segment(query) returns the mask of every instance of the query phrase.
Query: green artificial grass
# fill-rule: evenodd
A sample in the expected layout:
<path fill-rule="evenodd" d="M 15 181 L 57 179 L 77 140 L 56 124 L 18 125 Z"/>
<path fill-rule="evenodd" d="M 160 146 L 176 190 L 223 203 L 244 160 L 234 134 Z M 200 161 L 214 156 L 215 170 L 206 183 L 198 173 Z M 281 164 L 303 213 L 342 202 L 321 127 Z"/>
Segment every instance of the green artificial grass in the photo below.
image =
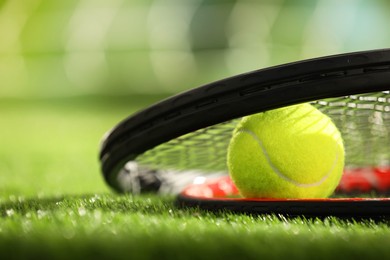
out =
<path fill-rule="evenodd" d="M 259 257 L 271 258 L 278 257 L 297 259 L 325 259 L 335 256 L 350 258 L 376 256 L 381 258 L 390 255 L 387 245 L 390 241 L 388 227 L 384 224 L 378 224 L 371 222 L 346 222 L 331 218 L 324 220 L 307 220 L 299 218 L 289 220 L 272 216 L 260 216 L 256 217 L 223 213 L 216 215 L 194 210 L 182 211 L 172 207 L 171 198 L 160 198 L 153 196 L 132 197 L 104 194 L 102 195 L 68 196 L 53 198 L 14 199 L 1 205 L 2 212 L 0 247 L 2 252 L 12 253 L 16 256 L 44 255 L 55 258 L 96 257 L 144 259 L 153 259 L 232 258 L 259 259 Z"/>
<path fill-rule="evenodd" d="M 85 98 L 46 100 L 1 100 L 0 106 L 0 254 L 10 259 L 17 258 L 88 259 L 201 259 L 266 259 L 277 258 L 300 259 L 361 259 L 368 258 L 383 259 L 390 256 L 390 229 L 387 222 L 341 220 L 336 218 L 316 219 L 294 218 L 289 219 L 274 215 L 250 216 L 223 212 L 214 214 L 194 209 L 183 210 L 174 207 L 174 197 L 159 197 L 155 195 L 132 196 L 115 194 L 105 184 L 99 170 L 98 157 L 99 141 L 104 132 L 130 113 L 153 102 L 157 97 L 147 99 L 133 98 L 126 99 L 89 97 Z"/>

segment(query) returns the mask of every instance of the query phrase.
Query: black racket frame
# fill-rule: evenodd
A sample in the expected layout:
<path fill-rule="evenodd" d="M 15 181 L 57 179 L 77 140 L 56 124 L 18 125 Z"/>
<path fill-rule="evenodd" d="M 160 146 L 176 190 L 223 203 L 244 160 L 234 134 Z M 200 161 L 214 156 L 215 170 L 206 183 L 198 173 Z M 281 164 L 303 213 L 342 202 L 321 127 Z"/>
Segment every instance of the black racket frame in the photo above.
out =
<path fill-rule="evenodd" d="M 117 191 L 122 192 L 116 176 L 128 161 L 135 160 L 137 156 L 158 145 L 188 133 L 232 119 L 285 106 L 327 98 L 390 90 L 390 49 L 382 49 L 329 56 L 291 63 L 258 70 L 214 82 L 171 97 L 149 107 L 125 119 L 116 126 L 104 137 L 101 147 L 100 158 L 103 175 L 108 184 Z"/>

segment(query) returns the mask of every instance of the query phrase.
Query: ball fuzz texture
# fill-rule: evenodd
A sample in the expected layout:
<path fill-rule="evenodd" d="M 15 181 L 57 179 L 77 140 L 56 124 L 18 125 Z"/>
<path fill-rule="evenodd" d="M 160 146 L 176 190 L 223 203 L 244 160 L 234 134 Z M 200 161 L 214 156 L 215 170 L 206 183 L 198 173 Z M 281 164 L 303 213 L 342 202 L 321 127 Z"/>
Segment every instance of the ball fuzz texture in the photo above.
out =
<path fill-rule="evenodd" d="M 344 148 L 340 133 L 330 118 L 309 104 L 300 104 L 244 117 L 233 132 L 233 135 L 228 148 L 227 163 L 232 180 L 236 185 L 242 196 L 249 198 L 325 198 L 332 194 L 340 181 L 344 166 Z"/>

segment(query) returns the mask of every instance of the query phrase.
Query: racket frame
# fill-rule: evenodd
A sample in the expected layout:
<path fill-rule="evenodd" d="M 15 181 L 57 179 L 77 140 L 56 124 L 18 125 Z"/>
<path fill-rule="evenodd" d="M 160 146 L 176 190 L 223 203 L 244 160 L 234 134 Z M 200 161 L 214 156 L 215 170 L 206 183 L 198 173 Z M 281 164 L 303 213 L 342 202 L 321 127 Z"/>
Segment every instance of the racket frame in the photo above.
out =
<path fill-rule="evenodd" d="M 151 106 L 125 119 L 105 135 L 101 145 L 100 158 L 104 178 L 113 189 L 119 192 L 123 192 L 118 175 L 127 162 L 136 160 L 137 156 L 152 148 L 188 133 L 236 118 L 286 106 L 328 98 L 390 90 L 390 49 L 378 50 L 343 54 L 301 61 L 263 69 L 228 78 L 181 93 Z M 195 186 L 189 186 L 177 196 L 176 205 L 180 207 L 193 207 L 216 212 L 223 211 L 251 214 L 272 214 L 290 216 L 323 217 L 332 216 L 352 218 L 380 218 L 390 216 L 390 198 L 341 198 L 319 199 L 255 199 L 231 198 L 226 195 L 208 197 L 202 195 L 202 190 L 197 195 L 188 191 Z"/>

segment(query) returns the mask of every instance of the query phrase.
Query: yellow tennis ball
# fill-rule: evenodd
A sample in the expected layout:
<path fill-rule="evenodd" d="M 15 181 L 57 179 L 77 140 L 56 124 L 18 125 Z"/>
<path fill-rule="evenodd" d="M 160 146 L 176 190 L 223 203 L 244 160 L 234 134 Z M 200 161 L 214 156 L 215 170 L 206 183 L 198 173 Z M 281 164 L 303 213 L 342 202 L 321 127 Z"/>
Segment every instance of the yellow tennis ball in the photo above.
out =
<path fill-rule="evenodd" d="M 250 198 L 325 198 L 332 194 L 340 181 L 344 166 L 344 148 L 341 135 L 331 119 L 309 104 L 302 104 L 293 106 L 277 109 L 249 116 L 243 118 L 234 131 L 228 148 L 227 163 L 231 177 L 243 197 Z"/>

